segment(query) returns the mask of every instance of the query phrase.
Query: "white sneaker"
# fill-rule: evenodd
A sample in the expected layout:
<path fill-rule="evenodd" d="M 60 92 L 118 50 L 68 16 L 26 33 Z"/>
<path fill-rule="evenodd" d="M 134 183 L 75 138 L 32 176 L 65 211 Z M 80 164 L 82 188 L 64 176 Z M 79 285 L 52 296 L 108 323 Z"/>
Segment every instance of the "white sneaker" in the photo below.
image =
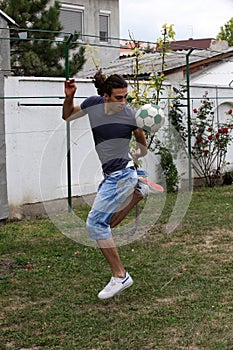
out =
<path fill-rule="evenodd" d="M 126 276 L 123 278 L 112 277 L 109 282 L 102 291 L 100 291 L 98 295 L 99 299 L 107 299 L 112 297 L 118 294 L 124 290 L 125 289 L 129 287 L 133 284 L 133 280 L 130 275 L 126 271 Z"/>
<path fill-rule="evenodd" d="M 149 189 L 148 185 L 143 183 L 139 181 L 138 182 L 136 188 L 136 190 L 140 192 L 143 198 L 144 199 L 148 197 L 149 193 Z"/>
<path fill-rule="evenodd" d="M 138 177 L 138 182 L 136 188 L 136 190 L 140 191 L 143 197 L 143 198 L 147 198 L 149 194 L 155 194 L 162 193 L 164 190 L 162 186 L 146 179 L 141 177 L 139 179 Z"/>

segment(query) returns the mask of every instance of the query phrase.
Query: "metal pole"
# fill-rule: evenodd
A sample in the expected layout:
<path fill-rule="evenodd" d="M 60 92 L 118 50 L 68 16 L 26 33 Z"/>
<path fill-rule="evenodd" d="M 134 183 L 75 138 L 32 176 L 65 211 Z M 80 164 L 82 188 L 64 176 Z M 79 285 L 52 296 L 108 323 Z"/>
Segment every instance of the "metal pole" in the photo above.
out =
<path fill-rule="evenodd" d="M 71 212 L 72 210 L 72 192 L 71 173 L 71 159 L 70 140 L 70 122 L 66 122 L 66 127 L 67 155 L 67 176 L 68 196 L 68 211 Z M 65 51 L 65 70 L 66 80 L 69 79 L 69 45 L 72 40 L 73 36 L 73 34 L 70 34 L 70 35 L 67 41 L 66 40 Z"/>
<path fill-rule="evenodd" d="M 219 105 L 218 102 L 219 104 L 218 99 L 219 99 L 218 94 L 218 86 L 215 86 L 216 94 L 216 105 L 217 119 L 218 124 L 219 122 Z"/>
<path fill-rule="evenodd" d="M 187 94 L 187 107 L 188 121 L 187 119 L 188 125 L 188 144 L 189 164 L 189 190 L 192 191 L 192 159 L 191 140 L 191 116 L 190 97 L 190 80 L 189 61 L 189 57 L 193 50 L 194 50 L 192 47 L 186 55 L 186 74 Z"/>

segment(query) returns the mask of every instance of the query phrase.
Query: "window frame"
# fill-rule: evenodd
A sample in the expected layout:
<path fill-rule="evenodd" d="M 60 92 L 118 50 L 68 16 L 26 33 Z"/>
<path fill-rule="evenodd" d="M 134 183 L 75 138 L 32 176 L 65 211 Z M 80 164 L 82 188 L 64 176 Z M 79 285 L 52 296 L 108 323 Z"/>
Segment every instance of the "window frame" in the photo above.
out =
<path fill-rule="evenodd" d="M 109 43 L 110 41 L 110 19 L 111 11 L 108 11 L 100 10 L 99 15 L 99 41 L 103 43 Z M 101 37 L 101 30 L 100 32 L 101 26 L 101 17 L 103 17 L 107 18 L 107 30 L 106 35 L 107 33 L 106 40 L 105 39 L 103 35 Z"/>
<path fill-rule="evenodd" d="M 60 8 L 60 14 L 61 12 L 61 11 L 66 12 L 80 13 L 81 15 L 81 32 L 78 32 L 75 28 L 74 26 L 73 30 L 74 28 L 73 32 L 71 32 L 72 34 L 76 31 L 80 34 L 79 39 L 80 40 L 82 41 L 83 40 L 84 32 L 84 12 L 85 8 L 84 6 L 76 5 L 71 4 L 61 3 Z M 70 31 L 66 31 L 64 27 L 63 31 L 69 33 Z"/>

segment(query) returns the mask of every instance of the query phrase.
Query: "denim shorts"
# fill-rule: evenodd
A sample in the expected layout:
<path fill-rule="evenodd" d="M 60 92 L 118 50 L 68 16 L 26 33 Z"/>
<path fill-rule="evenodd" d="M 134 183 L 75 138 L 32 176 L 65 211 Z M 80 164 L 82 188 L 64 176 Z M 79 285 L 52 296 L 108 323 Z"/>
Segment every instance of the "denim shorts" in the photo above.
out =
<path fill-rule="evenodd" d="M 91 210 L 89 213 L 86 224 L 89 235 L 90 238 L 94 240 L 106 239 L 112 237 L 110 225 L 110 220 L 113 214 L 116 213 L 128 197 L 133 194 L 133 193 L 138 181 L 137 171 L 129 167 L 124 169 L 105 176 L 104 180 L 100 184 Z"/>

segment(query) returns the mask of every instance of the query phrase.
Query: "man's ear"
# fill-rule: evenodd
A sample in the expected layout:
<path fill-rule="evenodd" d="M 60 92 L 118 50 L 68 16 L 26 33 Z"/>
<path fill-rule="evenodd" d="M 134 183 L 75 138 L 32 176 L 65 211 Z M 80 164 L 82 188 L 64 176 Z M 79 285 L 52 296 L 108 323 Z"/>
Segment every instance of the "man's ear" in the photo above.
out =
<path fill-rule="evenodd" d="M 104 93 L 104 98 L 105 102 L 108 102 L 109 100 L 109 95 L 106 93 Z"/>

